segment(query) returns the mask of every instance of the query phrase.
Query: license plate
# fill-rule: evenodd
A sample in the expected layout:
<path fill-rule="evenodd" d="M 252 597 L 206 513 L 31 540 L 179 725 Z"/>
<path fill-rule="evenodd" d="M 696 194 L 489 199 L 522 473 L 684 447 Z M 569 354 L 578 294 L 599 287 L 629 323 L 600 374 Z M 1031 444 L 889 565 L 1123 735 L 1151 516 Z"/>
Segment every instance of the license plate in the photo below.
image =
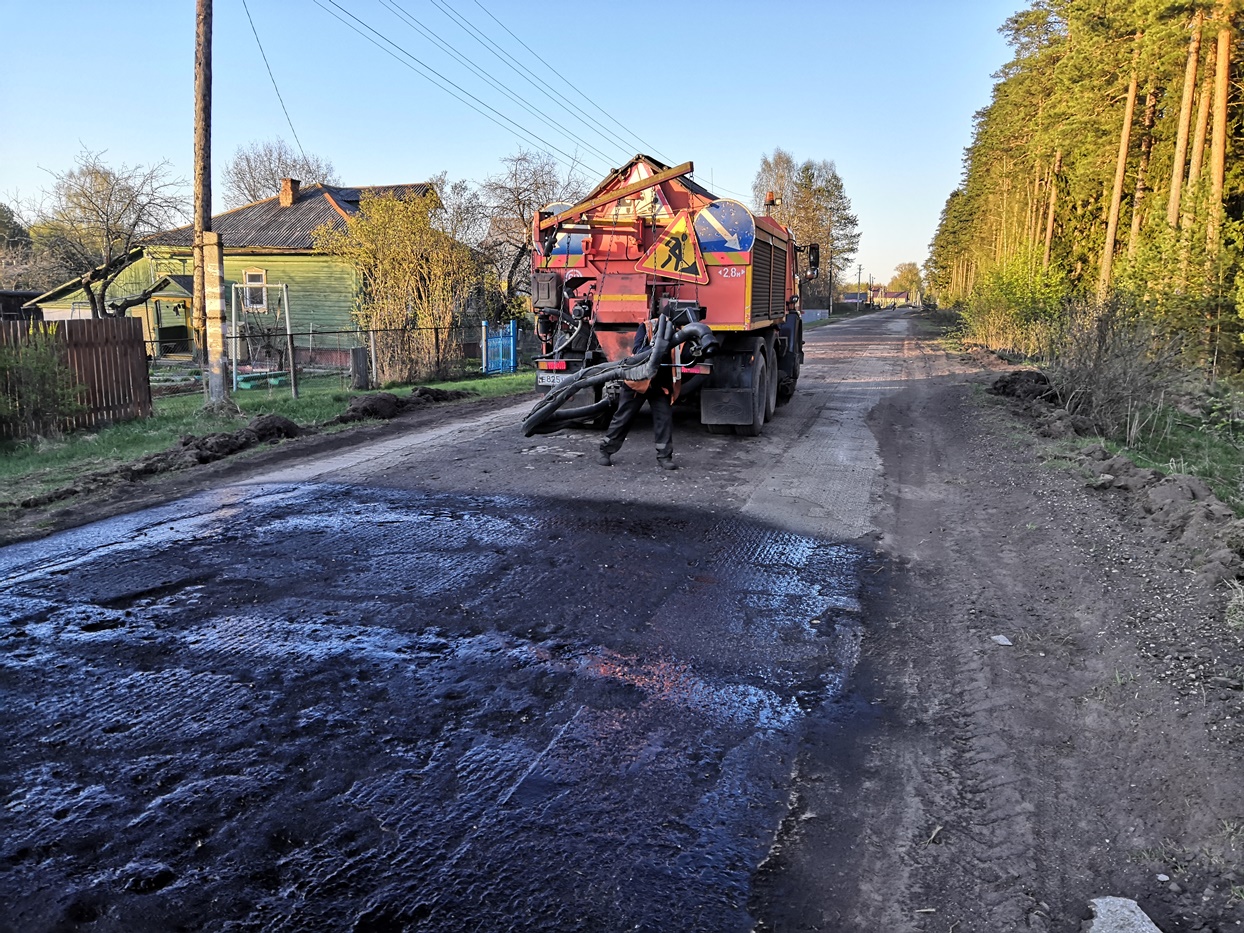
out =
<path fill-rule="evenodd" d="M 557 386 L 562 382 L 573 377 L 575 373 L 562 373 L 558 372 L 538 371 L 536 383 L 539 386 Z"/>

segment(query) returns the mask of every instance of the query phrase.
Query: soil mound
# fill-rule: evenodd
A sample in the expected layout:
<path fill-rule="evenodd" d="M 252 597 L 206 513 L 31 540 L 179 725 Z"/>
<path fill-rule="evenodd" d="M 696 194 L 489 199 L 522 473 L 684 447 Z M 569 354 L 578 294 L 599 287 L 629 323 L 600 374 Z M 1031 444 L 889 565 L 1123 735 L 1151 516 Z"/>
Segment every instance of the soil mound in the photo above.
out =
<path fill-rule="evenodd" d="M 284 416 L 273 414 L 256 416 L 246 427 L 233 432 L 218 432 L 202 436 L 184 435 L 178 444 L 166 450 L 145 456 L 131 464 L 120 467 L 114 472 L 127 479 L 214 462 L 262 443 L 275 443 L 283 439 L 296 437 L 308 432 Z"/>
<path fill-rule="evenodd" d="M 1080 435 L 1092 435 L 1095 429 L 1091 420 L 1059 406 L 1060 402 L 1057 392 L 1046 375 L 1036 370 L 1018 370 L 997 378 L 988 389 L 990 393 L 1017 401 L 1023 410 L 1037 421 L 1037 433 L 1044 437 L 1059 439 Z"/>
<path fill-rule="evenodd" d="M 1027 402 L 1036 400 L 1055 401 L 1057 397 L 1056 393 L 1047 376 L 1036 370 L 1018 370 L 1000 377 L 993 382 L 988 391 L 994 394 Z"/>
<path fill-rule="evenodd" d="M 259 416 L 251 421 L 248 427 L 258 438 L 262 442 L 266 442 L 297 437 L 304 433 L 303 429 L 289 419 L 279 414 L 268 414 Z"/>
<path fill-rule="evenodd" d="M 1110 491 L 1121 496 L 1125 510 L 1165 552 L 1167 563 L 1193 570 L 1209 587 L 1244 576 L 1244 523 L 1200 478 L 1141 467 L 1125 456 L 1115 456 L 1099 444 L 1082 452 L 1079 459 L 1090 475 L 1087 486 L 1100 491 Z M 1047 438 L 1062 439 L 1095 434 L 1091 421 L 1057 406 L 1057 396 L 1044 373 L 1021 369 L 996 379 L 988 390 L 993 394 L 1016 400 L 1015 410 L 1036 420 L 1036 434 Z"/>
<path fill-rule="evenodd" d="M 201 436 L 184 434 L 177 444 L 129 463 L 85 474 L 70 485 L 21 500 L 19 506 L 25 509 L 37 508 L 114 486 L 120 481 L 132 481 L 157 474 L 213 463 L 251 448 L 319 432 L 317 427 L 302 427 L 280 414 L 266 414 L 255 417 L 243 428 L 230 432 L 217 432 Z M 371 419 L 389 420 L 404 412 L 431 404 L 474 397 L 477 393 L 464 390 L 445 390 L 417 386 L 409 396 L 402 398 L 387 392 L 352 397 L 345 412 L 329 421 L 325 425 L 351 423 Z"/>
<path fill-rule="evenodd" d="M 1127 457 L 1110 455 L 1103 447 L 1097 446 L 1084 453 L 1084 461 L 1096 475 L 1088 484 L 1093 489 L 1124 493 L 1128 510 L 1141 524 L 1146 533 L 1168 548 L 1210 585 L 1238 578 L 1244 569 L 1244 519 L 1237 518 L 1233 510 L 1219 499 L 1201 478 L 1182 474 L 1165 475 L 1157 470 L 1139 467 Z"/>
<path fill-rule="evenodd" d="M 404 412 L 432 403 L 444 402 L 473 397 L 476 393 L 466 390 L 447 390 L 424 387 L 415 387 L 409 396 L 403 398 L 387 392 L 351 397 L 346 411 L 328 422 L 328 424 L 342 424 L 355 422 L 370 418 L 388 420 L 393 418 Z"/>

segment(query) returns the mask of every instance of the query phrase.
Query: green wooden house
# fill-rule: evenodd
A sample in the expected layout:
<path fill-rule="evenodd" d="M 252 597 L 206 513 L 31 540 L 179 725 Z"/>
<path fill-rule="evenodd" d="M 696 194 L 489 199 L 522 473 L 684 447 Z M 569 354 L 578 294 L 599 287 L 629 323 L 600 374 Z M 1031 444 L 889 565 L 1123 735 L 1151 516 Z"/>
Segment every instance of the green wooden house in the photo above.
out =
<path fill-rule="evenodd" d="M 316 361 L 340 366 L 348 361 L 349 348 L 358 342 L 352 313 L 358 287 L 357 274 L 351 266 L 335 257 L 315 252 L 312 232 L 325 225 L 340 226 L 357 211 L 363 197 L 436 195 L 430 183 L 359 187 L 314 185 L 303 188 L 297 179 L 284 179 L 279 194 L 212 217 L 212 230 L 220 235 L 224 252 L 224 272 L 229 319 L 275 312 L 287 293 L 291 324 L 300 361 L 310 355 Z M 152 357 L 178 356 L 189 352 L 189 322 L 193 269 L 190 225 L 148 236 L 110 288 L 106 301 L 151 293 L 147 300 L 129 309 L 129 315 L 142 318 Z M 71 282 L 34 299 L 26 307 L 38 307 L 46 321 L 90 316 L 90 309 L 83 291 Z"/>

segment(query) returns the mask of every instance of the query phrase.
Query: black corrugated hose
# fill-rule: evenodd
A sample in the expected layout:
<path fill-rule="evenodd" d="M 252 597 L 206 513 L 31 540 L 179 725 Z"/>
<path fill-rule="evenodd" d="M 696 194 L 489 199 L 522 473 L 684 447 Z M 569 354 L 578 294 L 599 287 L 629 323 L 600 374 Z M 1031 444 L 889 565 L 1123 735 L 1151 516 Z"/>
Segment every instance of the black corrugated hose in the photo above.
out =
<path fill-rule="evenodd" d="M 641 381 L 655 378 L 661 362 L 674 347 L 691 340 L 695 344 L 697 356 L 709 356 L 716 348 L 719 342 L 706 323 L 692 322 L 674 333 L 672 322 L 663 314 L 655 327 L 651 346 L 620 361 L 600 364 L 582 370 L 549 391 L 525 418 L 522 425 L 525 436 L 532 436 L 555 414 L 564 402 L 577 392 L 616 380 Z M 610 405 L 607 399 L 592 405 L 566 412 L 557 420 L 568 422 L 601 413 Z"/>

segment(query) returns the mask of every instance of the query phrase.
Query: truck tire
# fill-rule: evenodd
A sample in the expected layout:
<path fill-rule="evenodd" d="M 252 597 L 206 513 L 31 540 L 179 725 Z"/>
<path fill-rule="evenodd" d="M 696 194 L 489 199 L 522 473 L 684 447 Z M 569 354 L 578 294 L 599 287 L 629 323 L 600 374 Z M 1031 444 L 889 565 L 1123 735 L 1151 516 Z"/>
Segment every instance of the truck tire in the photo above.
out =
<path fill-rule="evenodd" d="M 797 315 L 791 315 L 783 329 L 786 338 L 786 351 L 779 361 L 778 404 L 784 404 L 792 398 L 796 390 L 800 374 L 803 355 L 803 348 L 802 322 Z"/>
<path fill-rule="evenodd" d="M 767 366 L 767 386 L 765 402 L 765 413 L 764 418 L 765 422 L 770 421 L 777 406 L 778 386 L 781 375 L 777 365 L 776 351 L 772 344 L 766 341 L 764 346 Z"/>
<path fill-rule="evenodd" d="M 767 356 L 762 345 L 754 355 L 751 373 L 751 397 L 752 423 L 733 426 L 737 435 L 751 437 L 760 436 L 763 431 L 770 379 L 768 373 Z"/>

